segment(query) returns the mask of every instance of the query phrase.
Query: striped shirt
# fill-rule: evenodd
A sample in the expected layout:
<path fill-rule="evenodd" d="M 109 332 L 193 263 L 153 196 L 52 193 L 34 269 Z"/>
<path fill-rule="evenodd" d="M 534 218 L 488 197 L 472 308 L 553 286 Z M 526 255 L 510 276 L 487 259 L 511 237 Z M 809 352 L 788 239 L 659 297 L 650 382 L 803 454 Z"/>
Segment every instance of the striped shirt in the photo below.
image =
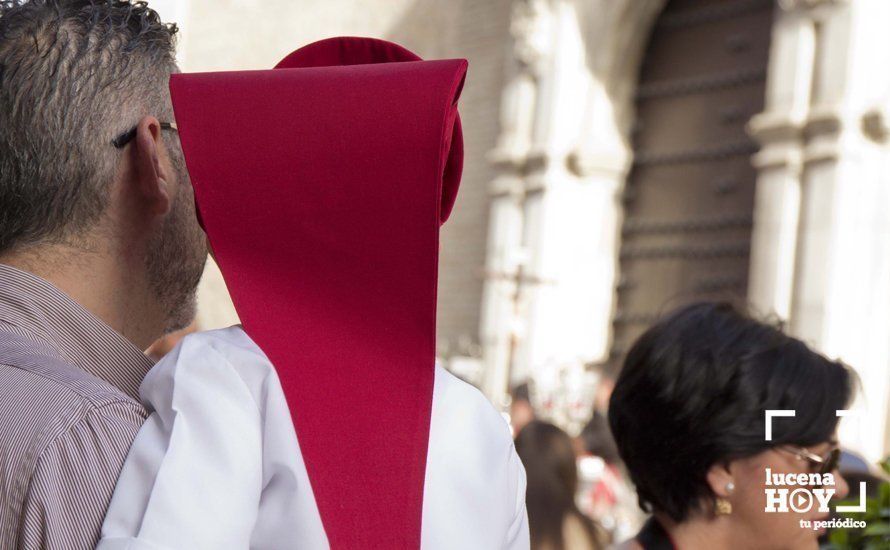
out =
<path fill-rule="evenodd" d="M 93 549 L 98 541 L 102 522 L 127 452 L 147 414 L 138 399 L 138 387 L 153 363 L 138 348 L 45 280 L 0 263 L 0 549 Z"/>

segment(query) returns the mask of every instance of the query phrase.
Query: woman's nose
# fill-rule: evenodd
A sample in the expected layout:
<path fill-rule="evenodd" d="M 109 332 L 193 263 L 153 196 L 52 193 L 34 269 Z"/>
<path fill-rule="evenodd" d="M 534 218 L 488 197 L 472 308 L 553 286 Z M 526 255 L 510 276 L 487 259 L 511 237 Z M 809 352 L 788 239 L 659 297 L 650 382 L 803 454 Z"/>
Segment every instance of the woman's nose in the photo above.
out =
<path fill-rule="evenodd" d="M 849 493 L 849 486 L 846 481 L 836 468 L 832 473 L 835 480 L 835 498 L 839 499 L 843 499 L 847 497 Z"/>

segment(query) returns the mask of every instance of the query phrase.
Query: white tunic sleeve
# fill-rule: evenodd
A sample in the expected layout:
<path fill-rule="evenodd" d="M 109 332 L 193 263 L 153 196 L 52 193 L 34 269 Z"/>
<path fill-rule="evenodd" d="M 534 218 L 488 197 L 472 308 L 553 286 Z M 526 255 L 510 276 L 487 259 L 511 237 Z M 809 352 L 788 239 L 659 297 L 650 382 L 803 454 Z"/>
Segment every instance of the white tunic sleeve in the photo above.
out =
<path fill-rule="evenodd" d="M 440 549 L 485 550 L 498 549 L 527 550 L 530 543 L 525 501 L 526 478 L 524 469 L 515 450 L 508 425 L 481 392 L 437 366 L 435 381 L 423 505 L 422 548 L 426 550 Z"/>
<path fill-rule="evenodd" d="M 266 357 L 239 327 L 189 335 L 151 370 L 140 387 L 140 398 L 152 413 L 134 441 L 121 473 L 102 529 L 99 550 L 130 549 L 134 550 L 248 548 L 327 548 L 327 544 L 283 393 L 277 375 Z"/>

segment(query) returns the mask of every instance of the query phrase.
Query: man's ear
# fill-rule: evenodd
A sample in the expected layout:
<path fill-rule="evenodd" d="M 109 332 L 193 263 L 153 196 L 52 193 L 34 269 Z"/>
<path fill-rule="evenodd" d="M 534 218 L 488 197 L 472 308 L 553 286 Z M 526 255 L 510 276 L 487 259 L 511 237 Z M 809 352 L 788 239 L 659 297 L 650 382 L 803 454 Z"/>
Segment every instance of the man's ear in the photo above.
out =
<path fill-rule="evenodd" d="M 162 148 L 161 143 L 161 129 L 159 121 L 154 116 L 146 116 L 141 119 L 137 126 L 132 155 L 134 156 L 135 180 L 138 190 L 152 213 L 158 215 L 165 215 L 171 209 L 173 189 L 170 184 L 170 175 L 165 163 L 161 161 Z"/>

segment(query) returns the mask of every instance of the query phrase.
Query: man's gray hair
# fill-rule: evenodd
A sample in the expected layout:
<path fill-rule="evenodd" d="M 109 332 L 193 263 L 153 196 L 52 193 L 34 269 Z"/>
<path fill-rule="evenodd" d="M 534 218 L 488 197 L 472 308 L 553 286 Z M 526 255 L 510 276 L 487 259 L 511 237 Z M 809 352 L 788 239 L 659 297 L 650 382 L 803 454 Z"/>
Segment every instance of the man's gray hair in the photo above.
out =
<path fill-rule="evenodd" d="M 173 116 L 166 84 L 175 69 L 175 26 L 162 23 L 157 13 L 144 2 L 113 0 L 0 0 L 0 253 L 39 243 L 77 243 L 103 217 L 122 152 L 110 143 L 117 136 L 133 128 L 142 116 L 154 115 L 163 120 Z"/>

